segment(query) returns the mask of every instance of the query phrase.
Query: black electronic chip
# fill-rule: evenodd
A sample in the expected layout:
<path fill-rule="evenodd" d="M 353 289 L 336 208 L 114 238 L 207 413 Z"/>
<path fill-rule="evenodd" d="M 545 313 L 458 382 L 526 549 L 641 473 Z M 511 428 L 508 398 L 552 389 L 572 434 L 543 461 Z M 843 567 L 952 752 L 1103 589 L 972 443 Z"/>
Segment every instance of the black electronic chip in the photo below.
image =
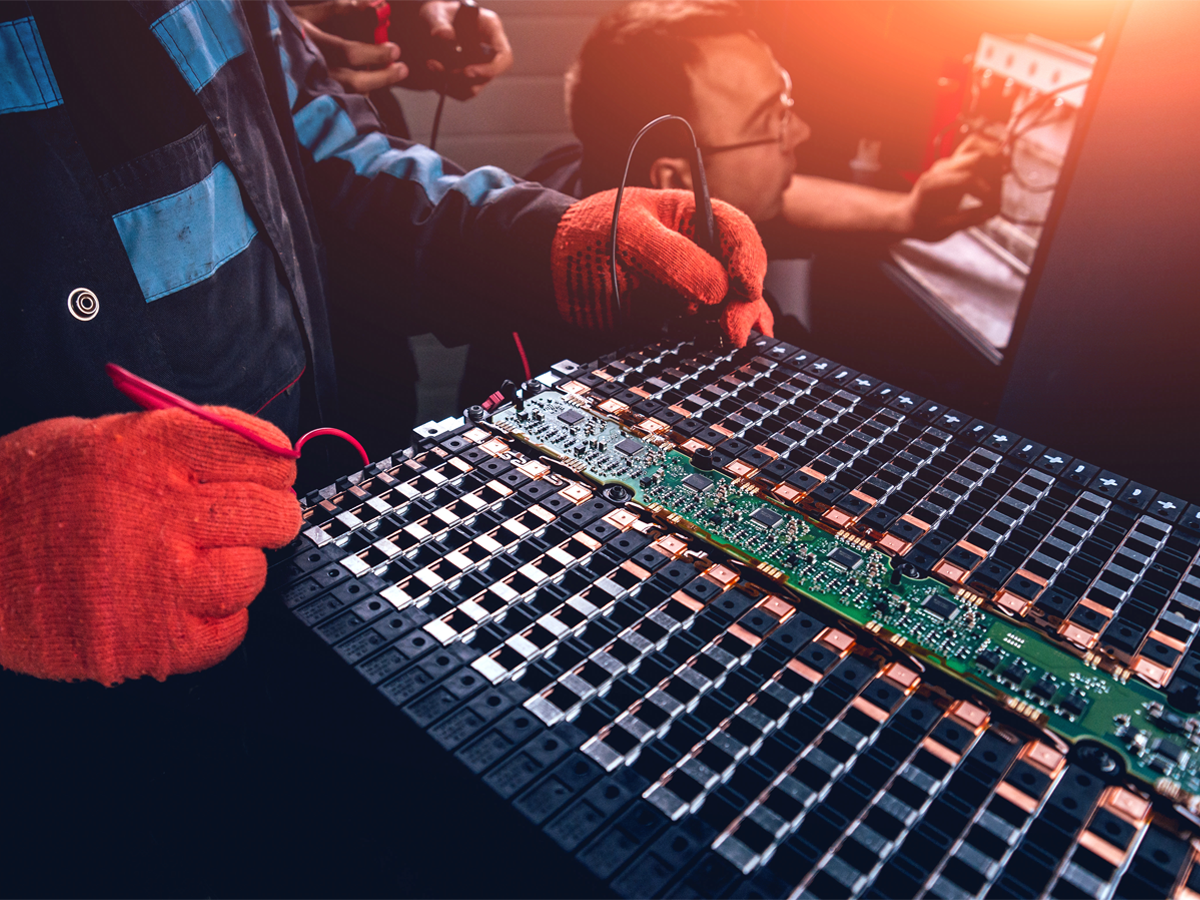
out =
<path fill-rule="evenodd" d="M 1019 661 L 1014 661 L 1000 674 L 1005 678 L 1014 684 L 1015 686 L 1020 687 L 1028 674 L 1027 668 L 1021 665 Z"/>
<path fill-rule="evenodd" d="M 756 510 L 750 515 L 752 519 L 768 529 L 772 528 L 782 520 L 782 516 L 768 507 L 764 507 Z"/>
<path fill-rule="evenodd" d="M 829 561 L 847 571 L 851 571 L 862 564 L 862 558 L 852 551 L 844 547 L 837 547 L 827 557 Z"/>
<path fill-rule="evenodd" d="M 569 409 L 557 415 L 559 420 L 569 425 L 573 425 L 584 418 L 584 414 L 577 410 Z"/>
<path fill-rule="evenodd" d="M 1053 696 L 1057 689 L 1057 685 L 1047 675 L 1043 675 L 1031 688 L 1033 693 L 1044 700 L 1048 700 Z"/>
<path fill-rule="evenodd" d="M 921 604 L 926 610 L 944 620 L 950 619 L 958 612 L 958 608 L 953 602 L 938 594 L 932 592 Z"/>
<path fill-rule="evenodd" d="M 1155 739 L 1151 746 L 1153 751 L 1164 757 L 1172 763 L 1178 764 L 1183 756 L 1183 748 L 1174 742 L 1168 739 Z"/>
<path fill-rule="evenodd" d="M 614 446 L 617 450 L 626 455 L 632 456 L 642 449 L 644 445 L 639 441 L 627 438 L 622 440 Z"/>
<path fill-rule="evenodd" d="M 1086 707 L 1086 701 L 1084 697 L 1077 692 L 1073 692 L 1063 699 L 1059 705 L 1068 714 L 1074 716 L 1078 716 L 1082 714 Z"/>
<path fill-rule="evenodd" d="M 712 487 L 713 482 L 709 479 L 698 474 L 693 474 L 686 477 L 681 484 L 694 490 L 699 494 Z"/>

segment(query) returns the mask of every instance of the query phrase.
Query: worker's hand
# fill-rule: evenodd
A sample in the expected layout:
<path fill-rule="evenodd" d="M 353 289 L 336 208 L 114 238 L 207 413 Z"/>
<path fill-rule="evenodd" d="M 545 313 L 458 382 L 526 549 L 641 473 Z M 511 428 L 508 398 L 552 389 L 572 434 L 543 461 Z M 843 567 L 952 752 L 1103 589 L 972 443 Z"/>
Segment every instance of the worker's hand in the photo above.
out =
<path fill-rule="evenodd" d="M 0 666 L 44 678 L 96 680 L 107 685 L 149 674 L 157 678 L 204 669 L 223 659 L 241 643 L 248 623 L 248 605 L 265 584 L 266 564 L 262 548 L 283 546 L 297 534 L 302 519 L 292 490 L 296 462 L 269 453 L 238 435 L 179 409 L 86 418 L 43 420 L 0 439 L 0 494 L 5 500 L 0 525 Z M 216 408 L 218 412 L 276 443 L 289 444 L 285 436 L 271 424 L 232 409 Z"/>
<path fill-rule="evenodd" d="M 444 77 L 447 94 L 455 99 L 466 100 L 476 96 L 491 80 L 511 67 L 513 60 L 513 52 L 499 16 L 494 11 L 480 8 L 478 21 L 479 41 L 493 47 L 496 53 L 490 63 L 473 63 L 461 68 L 448 70 L 438 59 L 427 59 L 424 63 L 428 74 L 413 71 L 413 77 L 403 86 L 415 88 L 438 88 Z M 459 8 L 458 0 L 428 0 L 421 5 L 418 21 L 420 29 L 427 30 L 427 37 L 431 42 L 455 45 L 458 40 L 454 26 L 454 18 Z M 426 34 L 418 35 L 418 40 L 424 42 Z"/>
<path fill-rule="evenodd" d="M 633 310 L 638 318 L 697 312 L 703 307 L 716 308 L 724 332 L 737 346 L 744 346 L 753 326 L 770 336 L 774 322 L 761 294 L 767 257 L 755 226 L 745 214 L 722 201 L 712 201 L 719 244 L 716 258 L 701 250 L 692 240 L 695 205 L 691 191 L 632 188 L 625 191 L 620 218 L 618 280 L 626 319 Z M 552 247 L 552 269 L 557 304 L 562 317 L 576 326 L 597 330 L 613 329 L 619 323 L 610 274 L 610 236 L 615 189 L 583 199 L 567 209 L 558 227 Z M 665 292 L 672 298 L 663 306 L 660 299 Z M 642 304 L 659 304 L 659 308 L 641 309 Z"/>
<path fill-rule="evenodd" d="M 959 146 L 951 156 L 939 160 L 921 175 L 908 195 L 906 207 L 907 236 L 928 241 L 939 241 L 960 229 L 981 223 L 999 212 L 1003 158 L 998 144 L 978 136 L 971 136 Z M 973 197 L 979 203 L 962 203 L 966 195 Z"/>
<path fill-rule="evenodd" d="M 773 336 L 773 314 L 765 300 L 761 298 L 754 300 L 731 300 L 721 309 L 719 321 L 723 332 L 735 346 L 740 348 L 745 346 L 753 329 L 766 336 Z"/>
<path fill-rule="evenodd" d="M 375 11 L 366 0 L 328 0 L 324 2 L 294 5 L 292 10 L 303 22 L 305 33 L 313 42 L 324 58 L 330 74 L 346 91 L 367 94 L 374 90 L 398 84 L 409 76 L 409 67 L 400 61 L 401 49 L 397 44 L 390 42 L 375 44 L 371 39 L 373 24 L 377 19 Z"/>

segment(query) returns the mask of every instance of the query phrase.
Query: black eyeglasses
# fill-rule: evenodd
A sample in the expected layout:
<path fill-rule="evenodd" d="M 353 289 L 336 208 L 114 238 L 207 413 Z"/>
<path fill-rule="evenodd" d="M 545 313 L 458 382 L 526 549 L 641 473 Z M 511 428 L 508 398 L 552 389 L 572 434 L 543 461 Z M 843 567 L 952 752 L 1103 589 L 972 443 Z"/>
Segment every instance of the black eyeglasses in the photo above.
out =
<path fill-rule="evenodd" d="M 709 155 L 771 144 L 777 144 L 781 151 L 787 151 L 789 126 L 793 115 L 792 111 L 795 103 L 792 93 L 792 84 L 789 73 L 785 69 L 780 69 L 784 84 L 784 89 L 778 98 L 783 111 L 780 119 L 778 134 L 735 143 L 720 145 L 700 145 L 699 149 L 704 153 Z"/>

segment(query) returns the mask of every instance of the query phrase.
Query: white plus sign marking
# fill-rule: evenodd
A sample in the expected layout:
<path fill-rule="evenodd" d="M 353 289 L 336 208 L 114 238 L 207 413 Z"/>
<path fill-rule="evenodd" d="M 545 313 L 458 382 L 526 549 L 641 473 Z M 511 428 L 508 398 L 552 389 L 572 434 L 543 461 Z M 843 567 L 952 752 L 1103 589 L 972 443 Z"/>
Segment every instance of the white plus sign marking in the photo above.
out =
<path fill-rule="evenodd" d="M 1055 455 L 1056 456 L 1044 455 L 1043 459 L 1046 459 L 1049 464 L 1056 465 L 1063 463 L 1064 459 L 1062 457 Z"/>
<path fill-rule="evenodd" d="M 1162 509 L 1167 510 L 1172 510 L 1177 508 L 1177 505 L 1172 502 L 1168 501 L 1158 501 L 1158 505 L 1160 505 Z"/>
<path fill-rule="evenodd" d="M 1107 478 L 1101 479 L 1101 484 L 1107 487 L 1115 487 L 1118 483 L 1115 479 Z"/>
<path fill-rule="evenodd" d="M 993 438 L 997 443 L 1005 443 L 1009 440 L 1007 436 L 1003 435 L 994 435 Z"/>

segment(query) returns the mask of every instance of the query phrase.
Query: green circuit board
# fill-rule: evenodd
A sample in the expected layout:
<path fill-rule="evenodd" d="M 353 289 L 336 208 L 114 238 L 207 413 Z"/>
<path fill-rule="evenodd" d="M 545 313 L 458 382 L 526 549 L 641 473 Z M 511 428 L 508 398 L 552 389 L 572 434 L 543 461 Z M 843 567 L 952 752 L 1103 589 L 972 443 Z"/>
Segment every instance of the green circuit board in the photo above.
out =
<path fill-rule="evenodd" d="M 981 607 L 975 597 L 932 578 L 912 578 L 900 573 L 897 559 L 851 535 L 834 533 L 801 511 L 763 496 L 751 482 L 716 471 L 698 471 L 687 456 L 662 437 L 637 434 L 556 392 L 549 390 L 495 414 L 492 422 L 601 485 L 623 484 L 634 502 L 663 514 L 678 527 L 698 535 L 797 592 L 901 648 L 904 652 L 969 684 L 988 697 L 1051 729 L 1069 742 L 1092 737 L 1123 756 L 1131 773 L 1171 794 L 1170 780 L 1189 793 L 1200 793 L 1200 721 L 1177 716 L 1164 706 L 1164 694 L 1138 681 L 1123 679 L 1094 667 L 1024 624 Z"/>

